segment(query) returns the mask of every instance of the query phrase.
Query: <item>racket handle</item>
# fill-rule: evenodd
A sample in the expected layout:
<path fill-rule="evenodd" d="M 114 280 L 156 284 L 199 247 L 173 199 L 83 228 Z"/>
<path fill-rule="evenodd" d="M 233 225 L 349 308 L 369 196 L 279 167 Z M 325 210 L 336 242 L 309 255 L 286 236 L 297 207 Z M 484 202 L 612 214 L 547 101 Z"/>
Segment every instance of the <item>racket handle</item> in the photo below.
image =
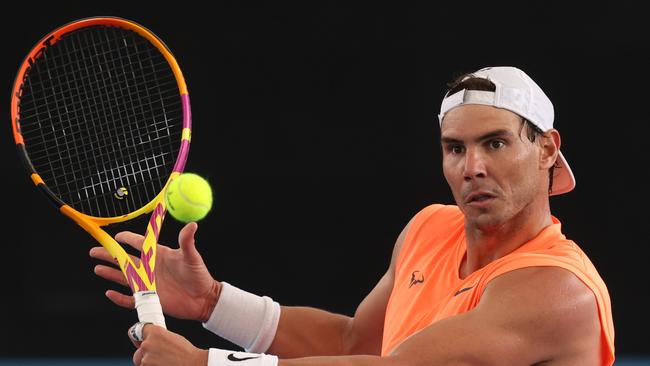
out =
<path fill-rule="evenodd" d="M 157 325 L 166 328 L 165 320 L 159 298 L 155 291 L 142 291 L 134 293 L 135 305 L 138 314 L 139 322 L 149 322 Z"/>

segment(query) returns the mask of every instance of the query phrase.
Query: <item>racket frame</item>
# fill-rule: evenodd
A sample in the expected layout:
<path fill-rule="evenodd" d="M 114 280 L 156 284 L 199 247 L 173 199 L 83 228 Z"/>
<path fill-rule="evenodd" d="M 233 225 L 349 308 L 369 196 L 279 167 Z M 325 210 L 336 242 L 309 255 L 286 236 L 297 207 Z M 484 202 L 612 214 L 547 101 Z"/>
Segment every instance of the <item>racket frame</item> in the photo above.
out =
<path fill-rule="evenodd" d="M 41 39 L 30 51 L 19 68 L 12 93 L 11 110 L 13 136 L 22 161 L 29 173 L 32 181 L 61 212 L 79 225 L 104 247 L 117 262 L 135 296 L 139 320 L 153 323 L 165 327 L 164 318 L 156 290 L 155 272 L 156 246 L 166 211 L 164 194 L 171 181 L 184 171 L 191 139 L 191 112 L 188 92 L 184 77 L 176 60 L 167 46 L 152 32 L 138 23 L 120 17 L 91 17 L 77 20 L 59 27 Z M 29 74 L 30 69 L 46 48 L 54 44 L 66 34 L 86 27 L 97 26 L 113 26 L 133 31 L 149 41 L 166 59 L 176 79 L 182 106 L 182 120 L 181 144 L 173 170 L 160 192 L 149 202 L 139 209 L 120 216 L 110 217 L 95 217 L 80 212 L 58 198 L 56 194 L 49 189 L 30 161 L 20 127 L 20 117 L 19 104 L 22 94 L 22 88 Z M 135 263 L 123 247 L 109 234 L 102 227 L 130 220 L 152 211 L 145 234 L 139 263 Z"/>

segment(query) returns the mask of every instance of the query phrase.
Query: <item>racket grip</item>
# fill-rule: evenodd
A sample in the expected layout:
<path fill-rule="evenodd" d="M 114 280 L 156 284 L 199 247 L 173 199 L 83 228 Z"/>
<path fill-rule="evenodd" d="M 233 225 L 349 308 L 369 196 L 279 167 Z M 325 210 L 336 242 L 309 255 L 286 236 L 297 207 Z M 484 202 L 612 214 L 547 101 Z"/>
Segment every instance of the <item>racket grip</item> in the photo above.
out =
<path fill-rule="evenodd" d="M 142 291 L 134 293 L 135 305 L 138 314 L 139 322 L 149 322 L 157 325 L 166 328 L 165 320 L 159 298 L 155 291 Z"/>

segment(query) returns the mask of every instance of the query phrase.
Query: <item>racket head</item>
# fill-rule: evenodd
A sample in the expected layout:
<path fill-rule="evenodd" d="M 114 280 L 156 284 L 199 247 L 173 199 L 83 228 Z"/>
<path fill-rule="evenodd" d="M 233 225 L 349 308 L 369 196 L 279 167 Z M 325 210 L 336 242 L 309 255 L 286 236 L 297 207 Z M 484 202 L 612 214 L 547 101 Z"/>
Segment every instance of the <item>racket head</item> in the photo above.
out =
<path fill-rule="evenodd" d="M 11 97 L 11 114 L 13 134 L 19 155 L 32 180 L 51 201 L 68 215 L 83 217 L 101 226 L 130 219 L 155 209 L 162 201 L 162 194 L 172 178 L 183 171 L 189 150 L 191 135 L 191 115 L 188 91 L 181 69 L 168 47 L 150 30 L 132 21 L 116 17 L 93 17 L 73 21 L 56 29 L 42 38 L 30 51 L 18 69 Z"/>
<path fill-rule="evenodd" d="M 56 29 L 41 39 L 30 51 L 18 69 L 11 96 L 11 113 L 13 134 L 19 155 L 32 181 L 61 212 L 72 219 L 101 243 L 118 262 L 136 298 L 136 307 L 141 321 L 149 321 L 164 326 L 164 319 L 156 292 L 155 277 L 156 246 L 165 211 L 164 192 L 170 181 L 184 170 L 191 138 L 191 115 L 188 91 L 178 63 L 168 48 L 153 32 L 132 21 L 116 17 L 93 17 L 73 21 Z M 101 226 L 128 220 L 151 211 L 139 261 L 132 261 L 126 251 Z"/>

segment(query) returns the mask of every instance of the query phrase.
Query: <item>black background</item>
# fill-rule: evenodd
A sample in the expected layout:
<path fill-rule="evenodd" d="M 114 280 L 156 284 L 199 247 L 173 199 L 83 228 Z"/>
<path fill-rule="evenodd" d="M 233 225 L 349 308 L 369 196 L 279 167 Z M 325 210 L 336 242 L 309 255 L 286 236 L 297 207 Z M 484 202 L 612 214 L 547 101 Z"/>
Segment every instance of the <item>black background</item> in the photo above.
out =
<path fill-rule="evenodd" d="M 222 3 L 200 5 L 187 1 L 175 3 L 115 2 L 39 4 L 24 2 L 2 5 L 2 84 L 6 98 L 0 107 L 6 123 L 1 138 L 4 200 L 0 306 L 0 356 L 130 356 L 132 348 L 125 331 L 136 319 L 135 312 L 115 307 L 102 294 L 112 284 L 91 274 L 95 262 L 86 253 L 95 244 L 90 236 L 54 210 L 30 183 L 18 159 L 11 134 L 9 99 L 17 68 L 36 41 L 55 28 L 80 17 L 110 15 L 131 19 L 154 31 L 172 49 L 186 77 L 192 103 L 194 131 L 187 170 L 206 176 L 214 186 L 215 208 L 200 225 L 197 244 L 214 276 L 256 293 L 269 295 L 283 304 L 314 306 L 350 315 L 386 270 L 395 238 L 411 216 L 431 202 L 454 203 L 441 171 L 436 113 L 447 82 L 457 75 L 486 66 L 513 65 L 522 68 L 539 83 L 555 104 L 556 126 L 563 135 L 562 149 L 579 181 L 573 193 L 552 198 L 552 212 L 562 221 L 565 234 L 580 244 L 598 268 L 612 296 L 618 354 L 648 354 L 648 232 L 647 228 L 648 124 L 648 23 L 639 9 L 621 2 L 584 6 L 464 4 L 458 6 L 350 5 L 346 2 L 325 2 L 314 5 L 269 4 L 262 6 Z M 198 323 L 167 319 L 169 328 L 187 337 L 198 346 L 233 347 L 204 331 Z M 163 228 L 161 242 L 175 245 L 180 224 L 168 218 Z M 142 232 L 147 217 L 130 224 L 108 229 L 112 234 L 124 227 Z"/>

